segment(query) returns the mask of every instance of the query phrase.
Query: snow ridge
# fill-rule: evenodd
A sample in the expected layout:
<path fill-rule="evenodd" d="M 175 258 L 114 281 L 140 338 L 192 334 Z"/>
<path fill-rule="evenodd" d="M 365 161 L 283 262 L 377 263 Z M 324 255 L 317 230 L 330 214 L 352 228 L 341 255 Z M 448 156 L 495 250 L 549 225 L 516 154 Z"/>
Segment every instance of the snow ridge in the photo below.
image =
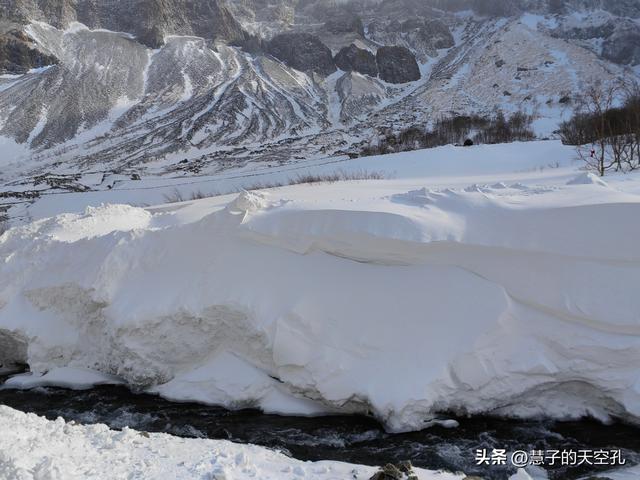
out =
<path fill-rule="evenodd" d="M 101 372 L 100 381 L 116 380 L 175 399 L 188 399 L 235 408 L 254 406 L 277 413 L 371 412 L 392 431 L 419 429 L 446 411 L 530 417 L 578 418 L 585 415 L 606 419 L 613 415 L 640 422 L 639 325 L 640 298 L 632 294 L 640 263 L 636 242 L 640 207 L 637 197 L 597 183 L 571 182 L 558 185 L 507 183 L 474 184 L 466 188 L 410 188 L 387 180 L 359 197 L 353 181 L 341 187 L 304 185 L 267 192 L 243 193 L 235 199 L 202 200 L 174 208 L 151 209 L 106 205 L 78 214 L 66 214 L 8 230 L 0 239 L 0 344 L 8 346 L 5 361 L 27 362 L 33 373 L 13 384 L 32 385 L 66 377 L 64 367 Z"/>

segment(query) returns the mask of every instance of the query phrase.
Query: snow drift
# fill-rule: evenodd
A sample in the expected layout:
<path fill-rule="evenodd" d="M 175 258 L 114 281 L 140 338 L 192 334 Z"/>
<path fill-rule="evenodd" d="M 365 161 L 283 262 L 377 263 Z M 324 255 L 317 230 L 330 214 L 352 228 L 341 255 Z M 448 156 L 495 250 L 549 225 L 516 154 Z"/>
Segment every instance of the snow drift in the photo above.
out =
<path fill-rule="evenodd" d="M 574 418 L 589 415 L 604 419 L 612 415 L 640 422 L 640 298 L 636 293 L 640 271 L 640 199 L 599 184 L 565 185 L 556 186 L 512 184 L 472 185 L 464 189 L 406 188 L 406 183 L 387 181 L 318 186 L 305 185 L 146 209 L 115 205 L 90 208 L 83 214 L 65 214 L 9 230 L 0 239 L 0 343 L 4 362 L 28 362 L 33 374 L 8 381 L 18 387 L 54 381 L 72 385 L 79 369 L 92 371 L 80 380 L 118 381 L 174 399 L 190 399 L 234 408 L 256 406 L 270 412 L 313 414 L 331 411 L 372 413 L 392 431 L 420 429 L 447 411 L 538 417 Z"/>

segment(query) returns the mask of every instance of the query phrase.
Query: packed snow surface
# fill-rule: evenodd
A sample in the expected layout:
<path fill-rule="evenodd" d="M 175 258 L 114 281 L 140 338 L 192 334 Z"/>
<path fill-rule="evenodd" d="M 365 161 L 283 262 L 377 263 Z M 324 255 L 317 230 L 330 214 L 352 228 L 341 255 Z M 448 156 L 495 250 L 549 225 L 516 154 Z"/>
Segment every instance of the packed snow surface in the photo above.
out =
<path fill-rule="evenodd" d="M 140 478 L 147 480 L 173 479 L 178 480 L 243 479 L 277 480 L 368 480 L 378 468 L 334 462 L 300 462 L 268 449 L 250 445 L 239 445 L 226 441 L 176 438 L 169 435 L 142 433 L 126 428 L 122 431 L 109 430 L 105 425 L 81 426 L 60 419 L 53 421 L 0 406 L 0 428 L 3 433 L 0 437 L 0 480 L 24 480 L 57 479 L 72 480 Z M 415 469 L 419 480 L 459 480 L 465 476 Z"/>
<path fill-rule="evenodd" d="M 10 380 L 17 387 L 51 383 L 57 379 L 66 385 L 84 387 L 94 371 L 96 382 L 119 381 L 177 400 L 193 400 L 235 408 L 251 406 L 287 414 L 317 414 L 331 411 L 372 413 L 392 431 L 419 429 L 448 411 L 532 417 L 574 418 L 589 415 L 604 419 L 613 415 L 640 422 L 640 297 L 636 294 L 640 271 L 640 176 L 613 177 L 605 183 L 585 180 L 567 150 L 551 142 L 539 165 L 556 162 L 561 168 L 534 169 L 522 144 L 464 151 L 476 153 L 474 176 L 455 176 L 451 165 L 446 177 L 415 176 L 389 180 L 300 185 L 148 208 L 106 205 L 44 219 L 8 230 L 0 239 L 0 353 L 0 362 L 27 362 L 33 373 Z"/>

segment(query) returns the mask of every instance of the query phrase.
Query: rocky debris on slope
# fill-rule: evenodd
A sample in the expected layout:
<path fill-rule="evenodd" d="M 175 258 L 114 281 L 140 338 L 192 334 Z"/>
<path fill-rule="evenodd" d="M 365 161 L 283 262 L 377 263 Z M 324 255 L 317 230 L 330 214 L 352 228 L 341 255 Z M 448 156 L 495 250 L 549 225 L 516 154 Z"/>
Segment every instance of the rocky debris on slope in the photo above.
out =
<path fill-rule="evenodd" d="M 75 171 L 89 165 L 104 165 L 113 161 L 116 169 L 125 156 L 136 162 L 187 147 L 205 149 L 213 145 L 231 145 L 255 142 L 261 155 L 270 155 L 266 142 L 278 136 L 295 137 L 309 127 L 321 132 L 326 126 L 326 107 L 322 104 L 323 90 L 308 76 L 300 74 L 266 56 L 251 57 L 234 48 L 217 44 L 215 52 L 206 40 L 189 37 L 169 37 L 165 45 L 150 57 L 146 48 L 120 34 L 82 29 L 64 32 L 37 24 L 30 27 L 34 37 L 42 41 L 60 60 L 60 66 L 17 80 L 13 78 L 11 88 L 0 91 L 0 111 L 6 120 L 0 127 L 0 136 L 11 138 L 33 151 L 56 148 L 56 154 L 45 152 L 49 159 L 61 151 L 67 161 L 76 156 L 76 144 L 66 143 L 81 131 L 92 140 L 90 153 L 83 154 L 84 160 L 73 162 Z M 208 164 L 216 169 L 217 161 L 211 155 Z M 244 161 L 234 154 L 234 164 Z"/>
<path fill-rule="evenodd" d="M 614 63 L 625 65 L 635 65 L 640 64 L 640 35 L 637 22 L 629 18 L 625 18 L 594 14 L 586 19 L 583 24 L 575 24 L 570 16 L 564 18 L 559 21 L 559 25 L 548 31 L 553 37 L 567 39 L 595 52 L 603 58 Z"/>
<path fill-rule="evenodd" d="M 319 38 L 313 35 L 305 33 L 286 33 L 275 36 L 267 45 L 267 52 L 287 65 L 298 70 L 306 72 L 310 71 L 324 75 L 329 75 L 335 72 L 336 68 L 330 49 L 321 42 Z"/>
<path fill-rule="evenodd" d="M 481 15 L 485 15 L 493 17 L 504 17 L 513 15 L 519 13 L 521 6 L 512 0 L 472 0 L 472 7 L 475 12 Z"/>
<path fill-rule="evenodd" d="M 602 56 L 606 59 L 618 64 L 627 65 L 636 65 L 640 64 L 640 33 L 637 27 L 618 31 L 604 41 L 602 49 Z"/>
<path fill-rule="evenodd" d="M 438 10 L 434 6 L 423 0 L 388 0 L 378 4 L 375 8 L 374 17 L 381 18 L 405 19 L 419 17 L 433 17 L 439 15 Z M 441 1 L 440 8 L 447 8 Z"/>
<path fill-rule="evenodd" d="M 0 131 L 0 135 L 14 138 L 17 143 L 28 144 L 32 148 L 49 148 L 71 139 L 82 129 L 88 130 L 101 122 L 109 119 L 109 114 L 121 99 L 135 99 L 140 97 L 144 87 L 144 69 L 148 62 L 148 52 L 144 47 L 120 35 L 104 32 L 91 32 L 86 30 L 65 34 L 43 26 L 33 25 L 32 30 L 34 38 L 42 39 L 59 60 L 60 68 L 51 68 L 16 85 L 9 91 L 0 96 L 0 109 L 6 117 Z"/>
<path fill-rule="evenodd" d="M 99 2 L 92 0 L 81 0 L 74 2 L 67 0 L 18 0 L 12 2 L 6 13 L 7 19 L 22 23 L 28 23 L 35 20 L 48 23 L 58 28 L 67 28 L 71 22 L 77 21 L 93 29 L 104 29 L 132 34 L 142 43 L 152 48 L 156 48 L 163 44 L 165 35 L 194 35 L 209 39 L 236 41 L 244 38 L 244 30 L 229 11 L 219 0 L 203 1 L 179 0 L 107 0 Z"/>
<path fill-rule="evenodd" d="M 578 4 L 585 8 L 595 10 L 601 9 L 609 12 L 615 15 L 632 17 L 636 18 L 640 17 L 640 3 L 635 0 L 610 0 L 606 1 L 598 0 L 583 0 Z"/>
<path fill-rule="evenodd" d="M 23 24 L 28 23 L 33 20 L 46 22 L 58 28 L 63 28 L 71 22 L 76 20 L 75 7 L 75 3 L 71 0 L 5 0 L 2 4 L 2 19 Z"/>
<path fill-rule="evenodd" d="M 349 33 L 357 33 L 363 37 L 365 36 L 365 32 L 364 25 L 361 18 L 358 16 L 349 12 L 339 11 L 325 22 L 324 29 L 330 33 L 336 34 Z"/>
<path fill-rule="evenodd" d="M 240 21 L 243 27 L 256 35 L 260 30 L 257 24 L 262 24 L 267 30 L 276 29 L 292 25 L 295 21 L 295 8 L 293 0 L 281 0 L 275 3 L 271 0 L 243 0 L 242 2 L 234 1 L 227 1 L 225 5 L 232 13 L 236 19 Z"/>
<path fill-rule="evenodd" d="M 415 18 L 408 20 L 401 24 L 401 30 L 403 34 L 415 36 L 416 40 L 435 49 L 441 49 L 453 47 L 455 42 L 452 34 L 447 26 L 441 20 L 428 20 Z"/>
<path fill-rule="evenodd" d="M 378 69 L 375 56 L 369 50 L 358 48 L 356 45 L 352 44 L 348 47 L 343 47 L 335 57 L 335 63 L 337 67 L 346 72 L 356 71 L 357 72 L 374 77 L 378 77 Z"/>
<path fill-rule="evenodd" d="M 379 80 L 375 78 L 352 73 L 349 73 L 342 76 L 336 83 L 336 88 L 341 104 L 341 109 L 340 118 L 345 124 L 349 124 L 375 110 L 382 100 L 389 97 L 386 90 Z"/>
<path fill-rule="evenodd" d="M 0 74 L 23 74 L 34 68 L 38 68 L 51 65 L 58 63 L 58 59 L 54 56 L 40 50 L 30 37 L 23 32 L 18 30 L 13 30 L 0 36 Z"/>
<path fill-rule="evenodd" d="M 585 40 L 601 38 L 608 38 L 614 33 L 616 26 L 612 20 L 598 25 L 594 25 L 565 27 L 561 26 L 550 31 L 552 35 L 558 38 L 577 40 Z"/>
<path fill-rule="evenodd" d="M 380 77 L 384 81 L 397 84 L 415 81 L 421 78 L 420 70 L 415 57 L 413 53 L 405 47 L 397 46 L 387 46 L 377 49 L 376 59 Z"/>
<path fill-rule="evenodd" d="M 368 37 L 375 42 L 385 45 L 393 45 L 404 46 L 412 50 L 421 61 L 425 61 L 430 57 L 436 56 L 439 49 L 449 48 L 455 46 L 455 40 L 449 28 L 443 21 L 435 19 L 428 19 L 421 17 L 415 17 L 402 22 L 396 19 L 391 21 L 376 20 L 368 25 Z"/>

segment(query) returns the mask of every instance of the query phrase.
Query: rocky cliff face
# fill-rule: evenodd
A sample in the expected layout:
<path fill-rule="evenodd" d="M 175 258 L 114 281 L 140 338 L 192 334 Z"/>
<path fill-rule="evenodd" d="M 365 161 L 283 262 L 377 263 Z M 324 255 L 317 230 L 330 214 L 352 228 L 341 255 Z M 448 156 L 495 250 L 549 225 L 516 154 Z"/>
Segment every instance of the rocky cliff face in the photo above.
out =
<path fill-rule="evenodd" d="M 394 46 L 392 47 L 382 47 L 378 49 L 376 57 L 380 78 L 387 82 L 397 84 L 410 82 L 419 80 L 421 77 L 419 67 L 412 52 L 404 47 Z"/>
<path fill-rule="evenodd" d="M 378 76 L 378 69 L 375 55 L 368 50 L 359 48 L 356 45 L 352 44 L 348 47 L 343 47 L 337 55 L 336 54 L 335 61 L 337 67 L 346 72 L 355 71 L 369 76 L 376 77 Z"/>
<path fill-rule="evenodd" d="M 344 33 L 356 33 L 364 37 L 365 33 L 364 25 L 362 19 L 358 16 L 350 12 L 337 11 L 325 22 L 324 27 L 325 30 L 331 33 L 337 34 Z"/>
<path fill-rule="evenodd" d="M 33 69 L 53 65 L 58 63 L 58 59 L 54 56 L 40 50 L 33 40 L 23 32 L 19 30 L 12 30 L 5 34 L 0 34 L 0 74 L 24 74 Z"/>
<path fill-rule="evenodd" d="M 194 35 L 209 39 L 228 41 L 238 40 L 244 38 L 244 32 L 239 23 L 222 3 L 217 0 L 49 0 L 5 0 L 3 7 L 7 18 L 20 23 L 27 23 L 33 20 L 42 21 L 58 28 L 65 28 L 75 21 L 82 23 L 91 29 L 102 29 L 133 34 L 144 44 L 156 49 L 162 43 L 165 35 Z"/>
<path fill-rule="evenodd" d="M 618 29 L 603 42 L 602 51 L 602 56 L 607 59 L 615 63 L 625 65 L 640 65 L 640 30 L 636 27 Z"/>
<path fill-rule="evenodd" d="M 0 3 L 0 9 L 3 19 L 12 21 L 18 23 L 27 23 L 34 20 L 45 22 L 61 29 L 77 18 L 75 10 L 75 1 L 71 0 L 2 0 Z"/>
<path fill-rule="evenodd" d="M 310 71 L 324 75 L 329 75 L 337 70 L 331 52 L 328 47 L 321 42 L 318 38 L 310 34 L 302 33 L 287 33 L 278 35 L 271 40 L 267 45 L 267 52 L 291 67 L 304 72 Z"/>

